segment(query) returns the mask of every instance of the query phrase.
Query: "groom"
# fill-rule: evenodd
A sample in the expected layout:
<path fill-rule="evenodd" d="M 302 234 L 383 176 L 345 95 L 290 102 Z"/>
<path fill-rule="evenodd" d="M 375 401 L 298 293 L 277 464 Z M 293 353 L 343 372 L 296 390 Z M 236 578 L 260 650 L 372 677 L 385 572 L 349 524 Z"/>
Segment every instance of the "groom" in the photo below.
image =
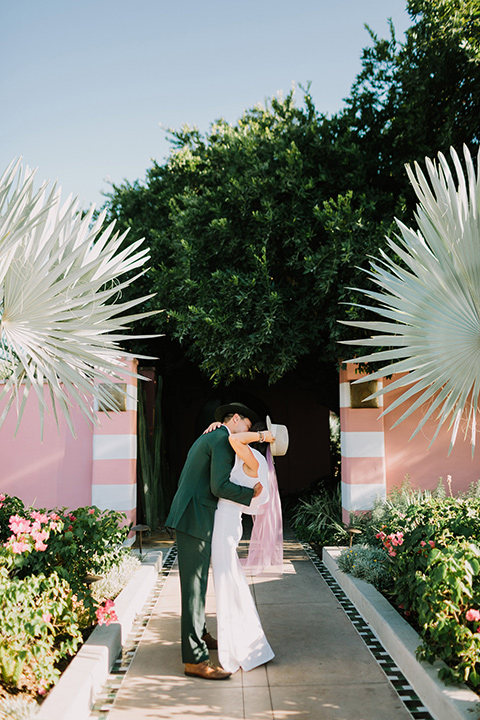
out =
<path fill-rule="evenodd" d="M 229 433 L 247 432 L 258 419 L 254 412 L 241 403 L 235 402 L 219 407 L 215 412 L 215 420 L 222 423 L 218 430 L 201 435 L 191 447 L 181 474 L 177 491 L 165 524 L 169 527 L 175 528 L 182 599 L 181 633 L 182 647 L 182 659 L 185 664 L 185 674 L 213 680 L 227 679 L 231 674 L 210 662 L 208 650 L 216 647 L 216 642 L 207 631 L 205 623 L 205 599 L 211 554 L 211 539 L 217 502 L 220 497 L 248 506 L 261 491 L 262 485 L 258 482 L 253 489 L 230 483 L 230 474 L 233 467 L 235 454 L 228 440 Z"/>

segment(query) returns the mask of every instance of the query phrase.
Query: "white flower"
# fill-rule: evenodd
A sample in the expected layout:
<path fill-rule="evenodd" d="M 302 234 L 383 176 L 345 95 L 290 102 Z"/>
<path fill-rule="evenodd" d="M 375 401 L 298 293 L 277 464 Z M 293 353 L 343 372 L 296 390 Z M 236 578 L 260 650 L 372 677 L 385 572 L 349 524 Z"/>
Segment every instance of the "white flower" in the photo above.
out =
<path fill-rule="evenodd" d="M 380 333 L 367 339 L 350 341 L 350 344 L 391 348 L 352 359 L 347 362 L 390 361 L 386 366 L 364 378 L 365 382 L 397 373 L 406 373 L 370 397 L 378 396 L 398 388 L 408 388 L 385 410 L 384 415 L 405 402 L 407 408 L 395 425 L 401 422 L 422 405 L 429 404 L 412 437 L 434 413 L 438 422 L 432 442 L 447 419 L 452 430 L 450 450 L 455 442 L 461 418 L 470 434 L 473 455 L 475 445 L 476 419 L 480 382 L 480 197 L 479 153 L 476 175 L 468 148 L 464 148 L 466 176 L 459 158 L 452 148 L 451 154 L 456 174 L 455 179 L 444 156 L 439 154 L 439 164 L 426 159 L 427 179 L 417 163 L 414 172 L 407 166 L 407 172 L 419 200 L 415 217 L 418 225 L 416 232 L 397 221 L 401 234 L 396 241 L 387 238 L 388 247 L 401 258 L 404 264 L 400 265 L 380 250 L 381 259 L 372 261 L 368 273 L 381 291 L 363 291 L 378 304 L 373 307 L 367 306 L 385 320 L 344 323 Z"/>

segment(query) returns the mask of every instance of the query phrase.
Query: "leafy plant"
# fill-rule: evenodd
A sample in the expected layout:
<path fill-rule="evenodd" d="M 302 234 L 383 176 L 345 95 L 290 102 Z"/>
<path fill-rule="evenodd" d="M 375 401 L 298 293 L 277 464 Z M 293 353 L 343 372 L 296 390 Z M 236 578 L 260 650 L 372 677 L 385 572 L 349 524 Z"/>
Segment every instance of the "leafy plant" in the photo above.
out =
<path fill-rule="evenodd" d="M 388 496 L 386 501 L 377 504 L 363 525 L 363 535 L 372 549 L 382 553 L 385 559 L 384 566 L 390 577 L 390 582 L 381 589 L 421 634 L 422 644 L 418 651 L 419 657 L 432 663 L 438 657 L 448 665 L 439 673 L 446 682 L 467 682 L 475 688 L 480 687 L 480 503 L 477 493 L 477 483 L 473 484 L 467 493 L 453 497 L 447 493 L 442 480 L 434 492 L 420 491 L 412 488 L 408 482 Z M 362 557 L 363 550 L 355 545 L 350 552 L 344 552 L 341 560 L 342 569 L 353 574 L 361 572 L 366 580 L 369 574 L 356 559 Z M 447 477 L 447 486 L 450 493 L 450 483 Z"/>
<path fill-rule="evenodd" d="M 75 652 L 82 639 L 74 604 L 74 596 L 67 582 L 59 577 L 57 573 L 51 573 L 48 577 L 42 574 L 28 576 L 22 579 L 17 577 L 11 578 L 6 567 L 0 567 L 0 668 L 2 680 L 7 686 L 18 687 L 23 673 L 28 673 L 36 679 L 38 693 L 42 694 L 59 678 L 60 672 L 56 666 L 59 660 Z"/>
<path fill-rule="evenodd" d="M 157 374 L 156 381 L 156 390 L 151 427 L 147 417 L 146 396 L 146 390 L 140 383 L 139 392 L 138 419 L 138 465 L 137 470 L 140 504 L 143 518 L 151 531 L 155 531 L 165 521 L 175 490 L 174 484 L 166 458 L 162 409 L 162 396 L 163 380 L 161 376 Z"/>
<path fill-rule="evenodd" d="M 388 591 L 392 585 L 392 579 L 388 557 L 384 550 L 366 545 L 357 545 L 353 547 L 343 550 L 339 556 L 337 561 L 339 569 L 356 577 L 370 583 L 383 592 Z"/>
<path fill-rule="evenodd" d="M 130 527 L 124 524 L 126 514 L 115 511 L 101 511 L 97 508 L 87 506 L 71 512 L 62 511 L 62 514 L 31 511 L 28 517 L 10 521 L 12 533 L 5 547 L 16 575 L 23 578 L 30 575 L 55 572 L 67 581 L 84 603 L 94 609 L 90 592 L 85 580 L 89 574 L 102 574 L 119 562 L 121 558 L 128 551 L 123 545 Z"/>
<path fill-rule="evenodd" d="M 329 544 L 335 544 L 347 540 L 347 533 L 342 518 L 341 488 L 338 484 L 333 491 L 321 486 L 309 499 L 300 498 L 291 515 L 291 522 L 297 533 L 308 541 L 314 541 L 322 545 Z"/>
<path fill-rule="evenodd" d="M 2 493 L 0 496 L 0 543 L 5 542 L 11 534 L 11 531 L 9 527 L 9 520 L 12 515 L 19 515 L 24 516 L 26 512 L 24 505 L 21 499 L 15 496 L 6 495 Z"/>

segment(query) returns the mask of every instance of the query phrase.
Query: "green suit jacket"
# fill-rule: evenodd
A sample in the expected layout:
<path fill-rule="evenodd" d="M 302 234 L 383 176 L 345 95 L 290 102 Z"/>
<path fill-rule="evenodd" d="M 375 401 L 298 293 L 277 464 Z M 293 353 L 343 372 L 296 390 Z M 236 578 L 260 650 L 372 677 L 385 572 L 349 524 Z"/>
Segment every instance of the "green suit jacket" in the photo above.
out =
<path fill-rule="evenodd" d="M 213 529 L 214 515 L 218 498 L 225 498 L 244 505 L 250 505 L 253 495 L 253 489 L 230 482 L 230 475 L 234 462 L 235 454 L 228 440 L 228 429 L 223 426 L 214 431 L 201 435 L 192 446 L 189 452 L 179 480 L 178 488 L 165 524 L 169 527 L 175 528 L 198 538 L 210 541 Z"/>

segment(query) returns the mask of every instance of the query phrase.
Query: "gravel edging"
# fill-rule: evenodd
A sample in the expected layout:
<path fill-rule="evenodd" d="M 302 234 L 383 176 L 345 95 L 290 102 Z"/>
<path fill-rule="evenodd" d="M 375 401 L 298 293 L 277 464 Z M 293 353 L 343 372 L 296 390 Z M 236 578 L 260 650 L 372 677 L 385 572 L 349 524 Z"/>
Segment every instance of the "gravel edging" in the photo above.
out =
<path fill-rule="evenodd" d="M 133 625 L 136 616 L 142 609 L 156 583 L 164 559 L 162 550 L 150 550 L 145 553 L 146 558 L 135 572 L 127 585 L 116 598 L 115 606 L 118 622 L 96 627 L 40 707 L 39 711 L 35 716 L 35 720 L 88 720 L 97 695 L 101 690 L 122 647 Z"/>
<path fill-rule="evenodd" d="M 437 720 L 477 720 L 480 716 L 480 701 L 477 695 L 465 685 L 455 686 L 446 686 L 438 677 L 438 670 L 443 665 L 443 661 L 437 661 L 432 665 L 416 660 L 416 651 L 421 643 L 421 638 L 408 623 L 390 604 L 383 595 L 370 584 L 340 571 L 335 560 L 345 548 L 337 547 L 324 547 L 322 560 L 334 578 L 374 632 L 428 709 Z"/>

